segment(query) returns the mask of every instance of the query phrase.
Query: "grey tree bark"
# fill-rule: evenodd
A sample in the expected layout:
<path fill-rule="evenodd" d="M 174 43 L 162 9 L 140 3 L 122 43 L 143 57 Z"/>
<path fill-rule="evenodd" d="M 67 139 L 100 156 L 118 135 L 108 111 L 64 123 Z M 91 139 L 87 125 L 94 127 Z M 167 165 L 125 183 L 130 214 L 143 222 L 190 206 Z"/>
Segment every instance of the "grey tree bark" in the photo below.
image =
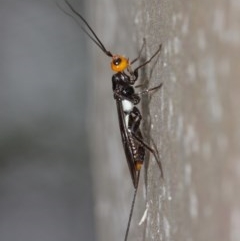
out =
<path fill-rule="evenodd" d="M 239 95 L 240 85 L 239 81 L 240 69 L 240 1 L 168 1 L 164 0 L 120 1 L 105 0 L 100 3 L 89 1 L 90 22 L 108 49 L 118 53 L 124 53 L 131 58 L 135 57 L 145 36 L 147 44 L 145 56 L 150 56 L 160 43 L 164 44 L 158 63 L 147 66 L 144 76 L 149 78 L 148 86 L 154 86 L 163 81 L 163 88 L 148 99 L 144 98 L 142 107 L 144 115 L 143 131 L 148 138 L 153 140 L 160 154 L 164 171 L 164 181 L 161 181 L 156 163 L 151 156 L 142 175 L 132 224 L 130 229 L 129 240 L 200 241 L 240 241 L 240 193 L 238 189 L 240 181 L 240 120 Z M 96 221 L 98 241 L 123 240 L 133 191 L 132 185 L 120 140 L 116 110 L 111 91 L 111 75 L 108 64 L 109 59 L 94 46 L 92 52 L 92 57 L 94 61 L 92 74 L 94 91 L 91 101 L 93 114 L 91 116 L 93 156 L 95 160 L 92 167 L 95 180 Z M 138 224 L 146 208 L 148 212 L 144 222 L 140 227 Z"/>

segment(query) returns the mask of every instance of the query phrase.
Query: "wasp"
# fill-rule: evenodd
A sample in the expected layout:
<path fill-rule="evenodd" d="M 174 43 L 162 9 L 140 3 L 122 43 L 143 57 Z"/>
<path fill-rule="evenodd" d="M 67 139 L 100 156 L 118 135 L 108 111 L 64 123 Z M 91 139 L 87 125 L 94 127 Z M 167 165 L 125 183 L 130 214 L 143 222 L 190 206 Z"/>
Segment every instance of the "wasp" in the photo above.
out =
<path fill-rule="evenodd" d="M 127 227 L 124 240 L 127 241 L 137 192 L 140 174 L 140 172 L 146 156 L 146 150 L 153 154 L 161 173 L 162 178 L 163 176 L 163 172 L 161 162 L 158 154 L 144 139 L 140 128 L 142 117 L 140 110 L 137 106 L 141 100 L 141 95 L 149 93 L 162 87 L 162 84 L 149 89 L 146 89 L 140 92 L 135 92 L 134 84 L 138 79 L 139 75 L 138 71 L 152 61 L 159 53 L 162 47 L 161 43 L 155 53 L 146 61 L 134 69 L 132 67 L 133 64 L 140 59 L 141 53 L 145 44 L 145 40 L 138 56 L 131 61 L 122 55 L 112 53 L 111 51 L 107 50 L 94 31 L 82 15 L 74 9 L 74 7 L 66 0 L 65 2 L 69 8 L 82 22 L 81 28 L 94 43 L 101 49 L 103 53 L 111 58 L 111 68 L 115 73 L 112 77 L 112 84 L 113 96 L 116 102 L 119 124 L 123 146 L 130 173 L 134 188 L 135 189 L 130 211 Z"/>

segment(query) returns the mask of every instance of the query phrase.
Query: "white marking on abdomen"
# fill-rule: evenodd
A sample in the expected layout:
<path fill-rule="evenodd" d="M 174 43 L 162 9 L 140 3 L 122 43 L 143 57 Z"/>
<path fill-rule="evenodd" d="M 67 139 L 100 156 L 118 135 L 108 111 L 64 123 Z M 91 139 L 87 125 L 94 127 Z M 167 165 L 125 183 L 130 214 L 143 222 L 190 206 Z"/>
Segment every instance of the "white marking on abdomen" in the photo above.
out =
<path fill-rule="evenodd" d="M 130 114 L 125 114 L 125 123 L 128 130 L 129 115 Z"/>
<path fill-rule="evenodd" d="M 123 111 L 128 113 L 131 112 L 134 106 L 132 102 L 128 100 L 122 100 Z"/>
<path fill-rule="evenodd" d="M 122 100 L 122 105 L 125 117 L 125 123 L 128 130 L 129 115 L 129 114 L 133 109 L 134 106 L 132 102 L 128 100 Z"/>

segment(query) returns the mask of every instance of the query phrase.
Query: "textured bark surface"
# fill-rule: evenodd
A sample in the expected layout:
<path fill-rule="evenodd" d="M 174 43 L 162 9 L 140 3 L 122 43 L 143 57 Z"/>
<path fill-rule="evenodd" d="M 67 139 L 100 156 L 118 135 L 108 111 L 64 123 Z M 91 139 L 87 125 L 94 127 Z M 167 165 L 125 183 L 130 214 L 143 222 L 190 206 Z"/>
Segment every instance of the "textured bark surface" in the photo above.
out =
<path fill-rule="evenodd" d="M 222 1 L 224 0 L 186 2 L 182 1 L 125 1 L 105 1 L 97 4 L 93 3 L 90 12 L 92 24 L 108 49 L 114 52 L 124 53 L 131 58 L 135 57 L 145 36 L 147 44 L 145 56 L 150 56 L 162 42 L 163 49 L 156 65 L 149 65 L 143 75 L 149 79 L 148 86 L 154 86 L 162 81 L 164 84 L 163 88 L 154 94 L 149 102 L 147 98 L 143 98 L 143 111 L 144 115 L 143 132 L 154 141 L 160 154 L 164 171 L 164 182 L 160 178 L 156 163 L 151 157 L 141 178 L 133 220 L 130 231 L 129 240 L 226 241 L 240 241 L 240 194 L 239 190 L 240 176 L 240 117 L 239 98 L 240 84 L 239 80 L 240 70 L 240 1 Z M 94 61 L 93 72 L 94 90 L 92 123 L 94 127 L 92 137 L 94 162 L 93 171 L 95 178 L 95 188 L 97 237 L 99 241 L 123 240 L 133 189 L 120 140 L 116 111 L 111 89 L 111 73 L 108 69 L 108 58 L 94 47 L 92 54 Z M 145 222 L 141 226 L 137 225 L 147 206 L 148 210 Z"/>

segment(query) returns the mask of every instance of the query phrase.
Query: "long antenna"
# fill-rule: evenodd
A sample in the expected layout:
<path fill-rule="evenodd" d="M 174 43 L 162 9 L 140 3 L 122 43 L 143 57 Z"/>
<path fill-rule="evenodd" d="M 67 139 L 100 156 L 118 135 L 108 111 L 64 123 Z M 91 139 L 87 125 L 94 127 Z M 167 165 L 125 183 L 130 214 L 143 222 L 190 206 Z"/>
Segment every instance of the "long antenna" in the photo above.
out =
<path fill-rule="evenodd" d="M 90 32 L 90 33 L 83 27 L 81 26 L 82 29 L 95 44 L 108 56 L 111 57 L 113 57 L 112 53 L 105 48 L 105 47 L 98 37 L 94 31 L 90 26 L 88 23 L 80 13 L 76 11 L 72 5 L 66 0 L 65 1 L 65 2 L 73 13 L 81 19 L 81 20 Z"/>

